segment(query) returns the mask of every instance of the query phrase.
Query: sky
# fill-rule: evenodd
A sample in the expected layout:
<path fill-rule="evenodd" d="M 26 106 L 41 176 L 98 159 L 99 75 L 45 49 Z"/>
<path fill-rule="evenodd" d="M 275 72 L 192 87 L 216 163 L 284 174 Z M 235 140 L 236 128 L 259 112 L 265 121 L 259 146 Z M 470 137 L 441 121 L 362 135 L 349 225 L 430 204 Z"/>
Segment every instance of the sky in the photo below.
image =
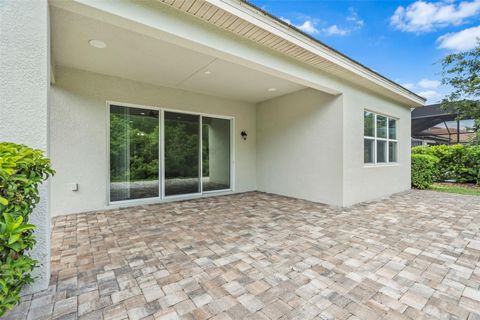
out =
<path fill-rule="evenodd" d="M 441 85 L 441 58 L 450 53 L 468 50 L 475 46 L 476 38 L 480 38 L 480 0 L 453 1 L 455 0 L 438 1 L 354 0 L 252 0 L 251 2 L 359 62 L 428 99 L 427 103 L 435 103 L 441 101 L 442 97 L 450 91 L 448 87 Z"/>

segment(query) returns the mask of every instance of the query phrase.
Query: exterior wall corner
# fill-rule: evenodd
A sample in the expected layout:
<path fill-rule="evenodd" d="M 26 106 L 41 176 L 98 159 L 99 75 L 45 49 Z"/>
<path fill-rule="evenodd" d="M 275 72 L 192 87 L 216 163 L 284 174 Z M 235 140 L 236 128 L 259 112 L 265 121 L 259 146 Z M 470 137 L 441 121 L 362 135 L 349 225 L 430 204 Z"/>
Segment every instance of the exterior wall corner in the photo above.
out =
<path fill-rule="evenodd" d="M 0 3 L 0 68 L 2 72 L 0 80 L 0 141 L 5 141 L 23 144 L 36 149 L 44 150 L 49 156 L 48 119 L 48 103 L 50 68 L 50 58 L 48 2 L 44 1 L 25 2 L 19 1 L 2 1 Z M 39 191 L 41 200 L 29 218 L 29 222 L 37 226 L 35 233 L 37 243 L 31 253 L 32 257 L 39 261 L 40 267 L 34 270 L 34 275 L 37 279 L 34 284 L 25 289 L 25 293 L 31 293 L 45 289 L 49 286 L 50 272 L 50 222 L 49 199 L 49 183 L 47 182 L 40 186 Z"/>

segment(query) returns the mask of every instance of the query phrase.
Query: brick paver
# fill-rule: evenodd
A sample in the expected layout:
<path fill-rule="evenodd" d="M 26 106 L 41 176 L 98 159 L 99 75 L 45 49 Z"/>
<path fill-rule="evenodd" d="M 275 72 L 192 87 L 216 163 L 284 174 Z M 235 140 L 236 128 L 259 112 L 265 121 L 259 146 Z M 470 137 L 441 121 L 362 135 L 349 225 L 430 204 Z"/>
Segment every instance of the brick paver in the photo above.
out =
<path fill-rule="evenodd" d="M 24 297 L 23 303 L 5 317 L 9 319 L 308 319 L 480 319 L 480 198 L 423 191 L 410 191 L 380 200 L 342 209 L 264 193 L 250 193 L 57 217 L 53 220 L 51 285 L 47 291 Z"/>

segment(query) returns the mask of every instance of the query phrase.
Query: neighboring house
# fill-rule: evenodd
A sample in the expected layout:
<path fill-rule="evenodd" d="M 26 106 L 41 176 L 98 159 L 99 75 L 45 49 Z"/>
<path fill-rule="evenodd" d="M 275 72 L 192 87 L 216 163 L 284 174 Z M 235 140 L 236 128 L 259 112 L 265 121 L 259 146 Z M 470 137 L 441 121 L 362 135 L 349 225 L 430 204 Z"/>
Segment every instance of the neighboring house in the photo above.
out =
<path fill-rule="evenodd" d="M 470 143 L 474 141 L 477 135 L 474 129 L 475 123 L 473 119 L 467 119 L 459 120 L 457 112 L 442 109 L 441 104 L 434 104 L 412 110 L 412 124 L 411 128 L 412 142 L 412 146 L 448 144 L 461 144 Z"/>
<path fill-rule="evenodd" d="M 141 2 L 80 0 L 63 1 L 2 2 L 0 11 L 1 69 L 1 140 L 11 141 L 46 150 L 57 173 L 41 191 L 42 200 L 31 219 L 38 227 L 36 256 L 43 264 L 36 289 L 45 288 L 48 283 L 50 217 L 67 214 L 133 205 L 259 190 L 343 207 L 410 189 L 410 107 L 423 106 L 425 99 L 251 5 L 238 0 L 158 1 Z"/>

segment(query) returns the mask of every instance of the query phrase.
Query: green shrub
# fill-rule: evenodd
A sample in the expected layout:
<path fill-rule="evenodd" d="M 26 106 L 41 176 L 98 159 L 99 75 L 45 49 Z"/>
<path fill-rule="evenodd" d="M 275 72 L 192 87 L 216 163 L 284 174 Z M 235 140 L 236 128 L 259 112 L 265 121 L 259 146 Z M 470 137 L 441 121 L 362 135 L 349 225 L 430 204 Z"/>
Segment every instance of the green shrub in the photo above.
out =
<path fill-rule="evenodd" d="M 474 145 L 462 145 L 458 144 L 456 145 L 423 146 L 412 148 L 412 154 L 421 154 L 434 156 L 438 158 L 439 162 L 437 166 L 438 171 L 434 181 L 454 180 L 460 182 L 470 182 L 480 184 L 480 146 Z"/>
<path fill-rule="evenodd" d="M 435 180 L 437 173 L 437 164 L 439 163 L 439 159 L 437 157 L 425 154 L 412 154 L 412 161 L 411 174 L 412 186 L 419 189 L 425 189 L 429 187 Z"/>
<path fill-rule="evenodd" d="M 34 150 L 22 145 L 10 143 L 0 143 L 0 317 L 20 301 L 20 292 L 25 285 L 33 282 L 34 278 L 30 274 L 39 263 L 27 255 L 28 250 L 32 249 L 35 243 L 35 238 L 33 234 L 35 226 L 27 223 L 29 215 L 39 201 L 38 186 L 45 180 L 54 173 L 50 165 L 50 160 L 46 159 L 41 150 Z"/>

